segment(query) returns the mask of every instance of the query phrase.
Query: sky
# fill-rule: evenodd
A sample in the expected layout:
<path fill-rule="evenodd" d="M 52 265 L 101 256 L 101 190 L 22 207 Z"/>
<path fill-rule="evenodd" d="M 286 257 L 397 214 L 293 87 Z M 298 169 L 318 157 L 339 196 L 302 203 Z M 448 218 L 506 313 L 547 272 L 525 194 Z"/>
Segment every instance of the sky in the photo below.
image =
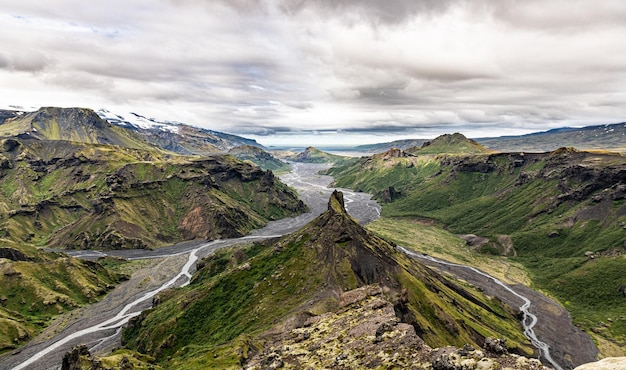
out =
<path fill-rule="evenodd" d="M 0 106 L 34 110 L 41 106 L 105 108 L 120 113 L 134 112 L 161 120 L 177 121 L 252 138 L 267 146 L 322 146 L 363 144 L 411 138 L 431 138 L 444 133 L 460 132 L 471 138 L 521 134 L 568 126 L 626 122 L 626 1 L 620 0 L 243 0 L 53 0 L 0 0 Z"/>

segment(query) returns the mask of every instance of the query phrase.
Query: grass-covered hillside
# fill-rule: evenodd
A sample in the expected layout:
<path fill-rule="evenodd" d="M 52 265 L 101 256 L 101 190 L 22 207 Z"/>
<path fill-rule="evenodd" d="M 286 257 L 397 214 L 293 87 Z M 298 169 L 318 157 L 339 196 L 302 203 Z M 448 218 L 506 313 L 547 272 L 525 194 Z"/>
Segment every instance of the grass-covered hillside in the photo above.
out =
<path fill-rule="evenodd" d="M 23 114 L 7 120 L 0 125 L 0 137 L 13 137 L 17 136 L 28 137 L 41 140 L 57 140 L 96 144 L 106 144 L 126 147 L 135 149 L 156 150 L 156 147 L 148 143 L 138 134 L 125 128 L 114 125 L 100 118 L 93 110 L 84 108 L 68 108 L 46 107 L 33 112 Z"/>
<path fill-rule="evenodd" d="M 68 142 L 6 139 L 2 143 L 0 178 L 0 209 L 4 210 L 0 223 L 0 237 L 14 242 L 61 248 L 154 248 L 183 240 L 241 236 L 271 220 L 304 212 L 305 207 L 293 192 L 268 172 L 228 156 L 217 156 L 198 159 L 164 158 L 160 152 L 145 151 L 95 144 L 89 145 Z"/>
<path fill-rule="evenodd" d="M 605 353 L 623 353 L 626 346 L 626 273 L 626 194 L 626 157 L 607 153 L 580 152 L 573 149 L 561 149 L 548 153 L 527 153 L 375 156 L 360 159 L 359 163 L 332 168 L 329 173 L 335 176 L 337 185 L 371 192 L 384 202 L 382 215 L 387 218 L 407 218 L 429 220 L 456 234 L 473 234 L 485 240 L 473 247 L 480 253 L 508 255 L 528 268 L 534 285 L 555 297 L 570 310 L 576 322 L 595 336 Z"/>
<path fill-rule="evenodd" d="M 311 163 L 342 163 L 348 161 L 349 157 L 342 156 L 329 153 L 322 151 L 314 147 L 307 147 L 303 152 L 295 153 L 289 152 L 281 153 L 283 159 L 296 162 Z"/>
<path fill-rule="evenodd" d="M 156 307 L 145 312 L 122 333 L 126 347 L 152 357 L 164 368 L 190 369 L 205 368 L 237 368 L 254 358 L 267 356 L 269 348 L 285 338 L 293 338 L 306 328 L 305 322 L 323 320 L 334 312 L 344 318 L 334 323 L 331 331 L 338 337 L 332 342 L 322 340 L 324 334 L 312 330 L 298 341 L 309 340 L 309 344 L 318 343 L 317 354 L 321 356 L 340 348 L 353 364 L 364 362 L 367 357 L 378 356 L 377 351 L 365 352 L 360 348 L 341 347 L 343 340 L 351 340 L 363 335 L 370 344 L 375 338 L 376 327 L 360 326 L 360 334 L 350 329 L 351 325 L 359 325 L 360 316 L 348 309 L 352 295 L 369 294 L 380 297 L 363 309 L 373 314 L 384 307 L 390 307 L 393 324 L 388 323 L 390 333 L 398 323 L 405 323 L 430 346 L 463 345 L 467 343 L 480 346 L 488 336 L 507 337 L 510 351 L 531 354 L 533 349 L 521 332 L 521 327 L 512 311 L 498 300 L 486 297 L 472 288 L 452 282 L 397 251 L 393 246 L 363 229 L 345 211 L 341 194 L 336 192 L 330 199 L 328 211 L 294 234 L 243 249 L 222 251 L 201 262 L 198 271 L 188 287 L 167 291 L 158 296 Z M 305 368 L 321 358 L 314 354 L 308 359 L 287 353 L 290 347 L 286 346 L 282 348 L 282 359 L 292 366 Z M 382 335 L 386 327 L 382 329 L 379 341 L 383 347 L 388 338 Z M 387 366 L 397 360 L 387 358 Z M 403 344 L 394 350 L 405 351 Z"/>
<path fill-rule="evenodd" d="M 119 282 L 121 276 L 112 273 L 97 263 L 70 258 L 58 254 L 46 253 L 29 246 L 2 240 L 0 246 L 0 354 L 18 347 L 35 336 L 49 324 L 53 318 L 60 314 L 98 300 Z"/>
<path fill-rule="evenodd" d="M 426 141 L 419 147 L 408 148 L 406 151 L 410 153 L 422 155 L 427 154 L 475 154 L 486 153 L 489 151 L 474 140 L 466 138 L 465 136 L 459 133 L 455 133 L 453 134 L 444 134 L 430 141 Z"/>
<path fill-rule="evenodd" d="M 275 173 L 284 173 L 289 172 L 290 166 L 286 163 L 260 148 L 255 146 L 247 145 L 242 145 L 230 149 L 228 153 L 229 154 L 243 161 L 250 161 L 265 170 L 270 170 Z"/>

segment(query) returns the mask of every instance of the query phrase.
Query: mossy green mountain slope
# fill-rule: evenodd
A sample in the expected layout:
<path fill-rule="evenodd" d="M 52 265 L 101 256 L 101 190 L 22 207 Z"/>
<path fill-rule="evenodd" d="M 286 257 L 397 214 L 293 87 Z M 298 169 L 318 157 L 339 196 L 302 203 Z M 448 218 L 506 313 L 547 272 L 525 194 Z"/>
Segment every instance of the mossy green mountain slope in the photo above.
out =
<path fill-rule="evenodd" d="M 38 333 L 58 314 L 94 301 L 115 285 L 119 278 L 96 263 L 81 261 L 42 251 L 40 247 L 61 248 L 154 248 L 189 239 L 210 239 L 241 236 L 271 220 L 302 213 L 307 208 L 288 187 L 277 180 L 271 172 L 228 156 L 197 158 L 173 157 L 158 150 L 149 151 L 101 144 L 88 144 L 68 141 L 7 138 L 0 141 L 0 318 L 0 352 L 15 348 Z"/>
<path fill-rule="evenodd" d="M 279 172 L 288 172 L 290 167 L 288 164 L 275 157 L 269 153 L 258 147 L 249 145 L 243 145 L 232 148 L 227 153 L 243 161 L 250 161 L 265 170 L 270 170 L 276 173 Z"/>
<path fill-rule="evenodd" d="M 415 157 L 361 158 L 357 164 L 334 168 L 329 171 L 335 178 L 338 186 L 358 189 L 373 193 L 384 202 L 382 213 L 384 217 L 408 217 L 434 220 L 454 233 L 479 235 L 489 241 L 478 246 L 480 252 L 514 256 L 530 270 L 534 284 L 554 296 L 572 312 L 575 321 L 591 332 L 613 341 L 622 348 L 626 348 L 625 294 L 626 276 L 618 271 L 626 271 L 626 157 L 607 153 L 592 153 L 563 148 L 549 153 L 507 153 L 460 155 L 419 155 Z"/>
<path fill-rule="evenodd" d="M 486 153 L 489 151 L 474 140 L 466 138 L 465 136 L 459 133 L 452 134 L 444 134 L 430 141 L 424 142 L 421 146 L 407 149 L 406 151 L 413 154 L 463 154 L 471 154 Z"/>
<path fill-rule="evenodd" d="M 122 276 L 114 274 L 104 268 L 98 263 L 70 258 L 58 254 L 41 252 L 32 247 L 10 243 L 4 240 L 0 244 L 0 353 L 14 349 L 31 339 L 48 325 L 57 315 L 98 300 L 118 283 Z"/>
<path fill-rule="evenodd" d="M 156 150 L 156 147 L 148 143 L 136 133 L 131 130 L 112 124 L 100 118 L 93 110 L 85 108 L 70 108 L 44 107 L 34 112 L 26 113 L 6 121 L 0 125 L 0 137 L 12 137 L 20 135 L 41 140 L 57 140 L 96 144 L 107 144 L 136 149 L 147 149 Z"/>
<path fill-rule="evenodd" d="M 297 162 L 308 163 L 340 163 L 344 162 L 350 158 L 348 157 L 342 156 L 329 153 L 325 152 L 314 147 L 308 147 L 302 152 L 298 153 L 294 153 L 285 155 L 284 159 L 291 161 Z"/>
<path fill-rule="evenodd" d="M 533 352 L 512 310 L 495 299 L 486 297 L 470 287 L 460 285 L 447 279 L 401 253 L 390 244 L 365 230 L 345 212 L 342 195 L 336 192 L 330 198 L 328 211 L 294 234 L 243 249 L 220 252 L 202 261 L 189 287 L 164 292 L 156 300 L 156 307 L 145 312 L 123 332 L 123 341 L 126 347 L 156 358 L 162 367 L 186 369 L 218 367 L 223 368 L 239 367 L 255 354 L 261 353 L 266 343 L 310 318 L 325 317 L 326 313 L 337 311 L 342 305 L 341 300 L 345 292 L 368 286 L 381 290 L 385 299 L 393 304 L 397 320 L 410 325 L 431 346 L 474 344 L 478 347 L 489 336 L 507 336 L 511 349 L 525 353 Z"/>
<path fill-rule="evenodd" d="M 60 248 L 154 248 L 183 240 L 241 236 L 271 220 L 304 212 L 305 207 L 293 192 L 268 172 L 228 156 L 216 156 L 199 159 L 177 158 L 168 160 L 157 151 L 145 151 L 104 145 L 51 141 L 6 139 L 4 143 L 6 150 L 2 153 L 3 167 L 0 171 L 0 207 L 5 213 L 0 222 L 1 237 L 11 241 Z"/>

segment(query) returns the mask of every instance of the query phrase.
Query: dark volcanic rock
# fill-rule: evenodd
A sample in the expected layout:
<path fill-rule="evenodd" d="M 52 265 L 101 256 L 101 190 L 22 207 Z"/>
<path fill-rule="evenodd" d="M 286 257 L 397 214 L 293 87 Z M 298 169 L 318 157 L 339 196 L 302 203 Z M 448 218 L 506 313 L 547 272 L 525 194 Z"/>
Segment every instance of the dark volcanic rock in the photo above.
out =
<path fill-rule="evenodd" d="M 14 261 L 30 261 L 32 260 L 20 251 L 12 248 L 0 248 L 0 258 L 3 258 L 8 259 Z"/>

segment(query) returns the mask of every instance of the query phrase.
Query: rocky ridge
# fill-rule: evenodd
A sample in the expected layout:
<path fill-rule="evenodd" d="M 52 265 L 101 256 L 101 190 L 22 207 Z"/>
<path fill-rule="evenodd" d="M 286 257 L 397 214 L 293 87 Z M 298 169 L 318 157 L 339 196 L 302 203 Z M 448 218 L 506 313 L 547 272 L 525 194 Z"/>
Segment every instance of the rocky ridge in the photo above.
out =
<path fill-rule="evenodd" d="M 497 338 L 487 338 L 482 349 L 467 344 L 461 348 L 451 347 L 431 348 L 417 335 L 413 326 L 400 321 L 396 314 L 393 303 L 387 300 L 380 285 L 368 285 L 343 293 L 339 298 L 339 310 L 316 316 L 304 317 L 284 327 L 282 332 L 274 334 L 263 347 L 262 351 L 250 358 L 243 369 L 261 369 L 342 368 L 346 369 L 359 368 L 387 368 L 453 370 L 486 369 L 525 369 L 548 370 L 540 361 L 508 353 L 505 339 Z"/>
<path fill-rule="evenodd" d="M 418 366 L 435 361 L 440 356 L 428 349 L 453 345 L 460 348 L 467 344 L 477 366 L 484 356 L 472 349 L 496 344 L 501 352 L 532 355 L 534 350 L 522 333 L 516 312 L 495 299 L 482 296 L 477 290 L 447 279 L 396 250 L 394 246 L 363 229 L 345 210 L 342 193 L 334 192 L 329 201 L 328 210 L 299 231 L 282 238 L 240 250 L 219 253 L 201 261 L 189 287 L 183 290 L 164 292 L 155 298 L 156 307 L 141 314 L 122 334 L 126 349 L 154 357 L 161 367 L 189 366 L 201 360 L 205 366 L 232 367 L 245 366 L 267 368 L 275 361 L 283 366 L 331 366 L 337 360 L 346 366 L 351 362 L 381 366 L 408 363 Z M 187 348 L 197 348 L 199 353 L 214 353 L 213 357 L 196 358 L 185 355 Z M 407 348 L 426 351 L 418 358 L 407 352 Z M 488 338 L 507 337 L 506 343 Z M 449 356 L 439 360 L 447 363 L 454 360 Z M 371 354 L 375 349 L 384 354 Z"/>

